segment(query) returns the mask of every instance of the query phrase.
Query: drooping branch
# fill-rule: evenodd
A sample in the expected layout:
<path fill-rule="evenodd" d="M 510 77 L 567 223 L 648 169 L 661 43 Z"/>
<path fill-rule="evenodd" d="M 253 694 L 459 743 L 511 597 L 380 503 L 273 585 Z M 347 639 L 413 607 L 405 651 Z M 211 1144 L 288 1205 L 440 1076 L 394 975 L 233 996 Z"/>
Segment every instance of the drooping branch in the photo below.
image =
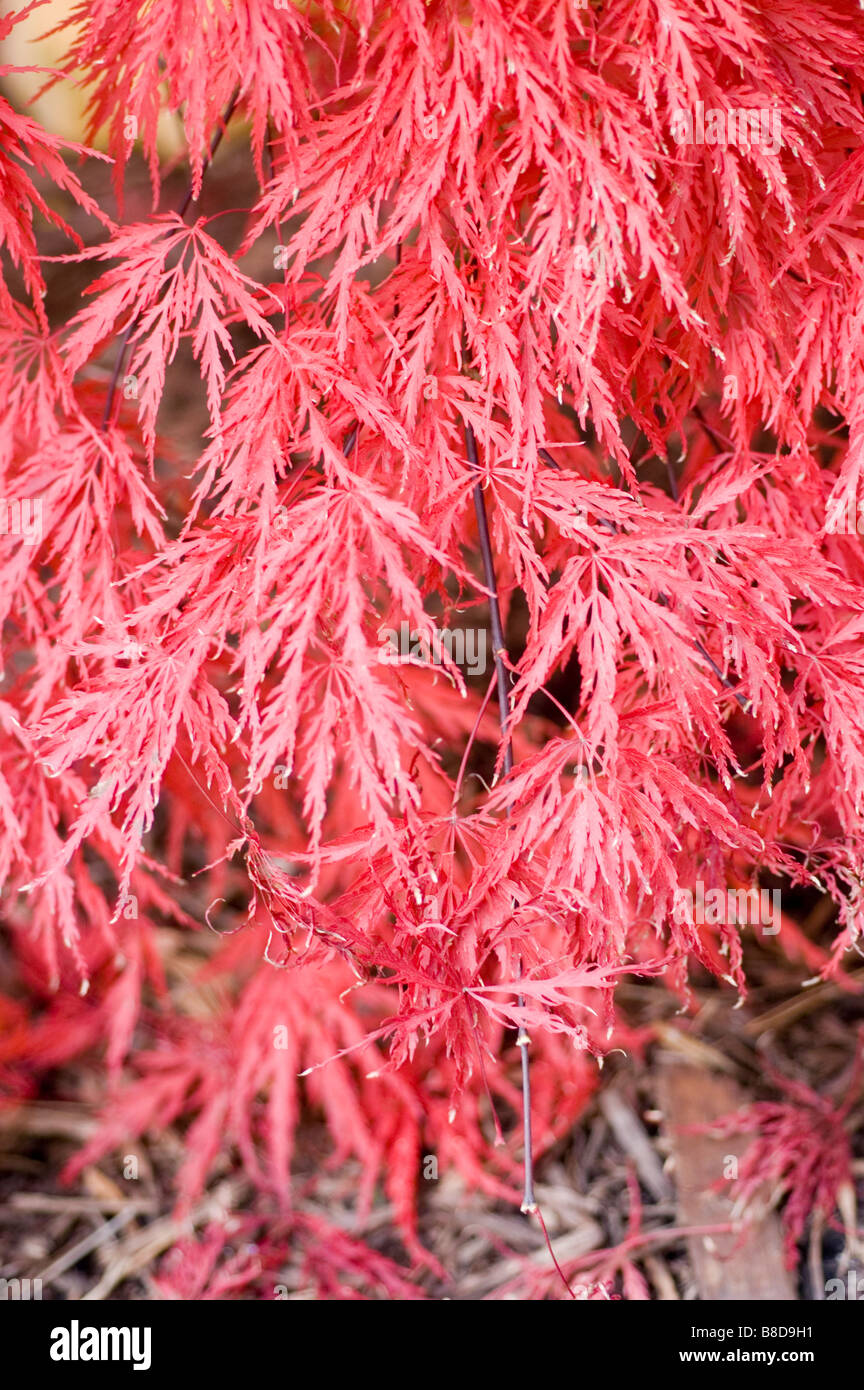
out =
<path fill-rule="evenodd" d="M 490 624 L 498 694 L 499 718 L 503 749 L 502 760 L 505 775 L 513 769 L 512 732 L 509 727 L 511 708 L 506 643 L 504 637 L 493 552 L 474 432 L 471 424 L 466 422 L 464 431 L 468 463 L 474 477 L 473 495 L 484 574 L 490 610 Z M 521 1058 L 523 1120 L 523 1171 L 524 1177 L 522 1211 L 532 1214 L 538 1212 L 533 1182 L 533 1150 L 530 1066 L 528 1052 L 530 1039 L 524 1027 L 520 1026 L 517 1042 Z M 517 974 L 522 975 L 521 956 L 517 962 Z M 524 997 L 519 995 L 518 1006 L 524 1008 Z M 509 804 L 505 814 L 511 814 Z"/>
<path fill-rule="evenodd" d="M 138 316 L 134 316 L 127 326 L 121 338 L 109 386 L 100 426 L 100 432 L 104 434 L 110 422 L 117 390 L 131 339 L 138 321 Z M 221 117 L 219 128 L 213 135 L 209 151 L 202 168 L 202 177 L 212 162 L 225 134 L 229 122 L 239 100 L 240 90 L 239 85 L 234 91 Z M 190 179 L 185 195 L 177 210 L 178 217 L 183 219 L 193 201 L 197 201 L 194 191 L 194 181 Z"/>

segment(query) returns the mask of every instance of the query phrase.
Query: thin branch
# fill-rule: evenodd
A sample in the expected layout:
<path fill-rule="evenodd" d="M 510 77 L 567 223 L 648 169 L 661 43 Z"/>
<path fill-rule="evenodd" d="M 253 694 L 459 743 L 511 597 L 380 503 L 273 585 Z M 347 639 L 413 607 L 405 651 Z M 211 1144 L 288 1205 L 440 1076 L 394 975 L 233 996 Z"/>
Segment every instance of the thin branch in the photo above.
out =
<path fill-rule="evenodd" d="M 478 732 L 484 714 L 489 702 L 496 679 L 494 672 L 486 693 L 478 711 L 472 730 L 463 753 L 455 785 L 452 805 L 454 809 L 456 805 L 463 780 L 470 752 Z"/>
<path fill-rule="evenodd" d="M 215 132 L 211 142 L 210 149 L 202 168 L 202 177 L 212 162 L 226 132 L 228 124 L 239 100 L 240 94 L 239 84 L 235 89 L 221 117 L 219 129 Z M 183 201 L 177 210 L 178 216 L 184 217 L 192 201 L 198 201 L 194 196 L 194 184 L 191 179 Z"/>
<path fill-rule="evenodd" d="M 470 469 L 477 480 L 473 488 L 473 498 L 477 520 L 485 582 L 489 595 L 490 619 L 498 693 L 499 713 L 503 744 L 503 764 L 505 773 L 509 773 L 513 766 L 511 742 L 507 724 L 510 712 L 509 681 L 505 661 L 507 654 L 503 631 L 492 547 L 477 454 L 476 440 L 472 426 L 466 422 L 465 429 L 466 452 Z"/>
<path fill-rule="evenodd" d="M 709 437 L 718 449 L 727 449 L 734 452 L 735 447 L 734 442 L 713 426 L 707 419 L 700 405 L 696 403 L 692 408 L 692 413 L 699 422 L 703 430 Z"/>
<path fill-rule="evenodd" d="M 466 421 L 464 429 L 467 459 L 474 478 L 473 496 L 486 586 L 489 596 L 490 620 L 498 694 L 499 718 L 503 748 L 503 766 L 505 775 L 513 769 L 512 746 L 509 719 L 511 710 L 508 673 L 506 664 L 507 652 L 502 623 L 493 553 L 473 427 Z M 533 1215 L 538 1211 L 533 1182 L 533 1148 L 530 1069 L 528 1053 L 530 1039 L 524 1027 L 520 1027 L 517 1042 L 521 1057 L 523 1123 L 524 1177 L 522 1212 Z M 521 955 L 516 961 L 517 975 L 522 973 Z M 520 1010 L 525 1007 L 524 997 L 520 995 L 517 999 Z M 506 813 L 509 817 L 511 807 L 507 803 Z"/>

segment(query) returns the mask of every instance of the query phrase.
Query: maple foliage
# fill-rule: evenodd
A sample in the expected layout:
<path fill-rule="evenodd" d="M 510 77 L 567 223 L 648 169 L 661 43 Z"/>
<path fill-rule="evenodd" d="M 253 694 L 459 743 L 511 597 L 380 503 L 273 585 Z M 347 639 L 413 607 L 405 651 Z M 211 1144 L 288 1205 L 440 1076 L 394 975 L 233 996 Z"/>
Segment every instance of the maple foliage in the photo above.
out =
<path fill-rule="evenodd" d="M 514 1130 L 496 1147 L 499 1113 L 518 1113 L 530 1039 L 535 1156 L 568 1131 L 597 1083 L 596 1057 L 642 1044 L 614 1002 L 626 973 L 661 979 L 684 1000 L 695 967 L 743 994 L 742 924 L 686 922 L 673 910 L 680 890 L 777 882 L 829 892 L 840 924 L 830 953 L 783 931 L 789 951 L 836 978 L 860 942 L 864 847 L 864 570 L 858 533 L 836 523 L 857 509 L 864 470 L 864 107 L 864 32 L 854 0 L 406 0 L 402 1 L 80 0 L 65 28 L 68 59 L 45 83 L 76 82 L 88 99 L 88 146 L 106 143 L 114 189 L 109 212 L 87 190 L 92 150 L 51 135 L 0 97 L 0 275 L 3 685 L 0 695 L 0 868 L 17 982 L 0 1004 L 2 1094 L 25 1096 L 45 1069 L 102 1047 L 110 1099 L 103 1124 L 69 1173 L 136 1136 L 186 1124 L 177 1203 L 188 1213 L 227 1150 L 281 1213 L 282 1235 L 236 1251 L 219 1228 L 182 1247 L 154 1280 L 163 1297 L 223 1297 L 271 1277 L 284 1241 L 299 1242 L 322 1297 L 409 1296 L 405 1272 L 294 1208 L 297 1130 L 304 1107 L 325 1118 L 334 1163 L 357 1163 L 361 1209 L 384 1187 L 414 1270 L 437 1268 L 417 1234 L 418 1173 L 425 1152 L 494 1196 L 517 1202 L 524 1154 Z M 256 185 L 237 240 L 198 207 L 211 162 L 244 140 Z M 696 109 L 763 112 L 782 139 L 680 143 L 675 119 Z M 179 1007 L 165 984 L 164 927 L 206 943 L 199 1008 Z M 165 210 L 158 123 L 169 115 L 184 130 L 190 185 L 180 208 Z M 173 439 L 168 384 L 181 377 L 209 420 L 196 452 Z M 583 1263 L 601 1286 L 620 1273 L 630 1298 L 645 1294 L 628 1252 L 642 1241 L 636 1204 L 627 1249 Z M 73 269 L 87 280 L 74 313 L 53 314 L 45 280 Z M 144 155 L 154 204 L 127 217 L 129 168 Z M 474 633 L 489 659 L 479 674 L 453 658 L 453 637 Z M 381 633 L 405 629 L 419 639 L 394 659 Z"/>
<path fill-rule="evenodd" d="M 754 1103 L 739 1113 L 722 1117 L 710 1128 L 720 1136 L 741 1133 L 754 1135 L 740 1163 L 736 1188 L 736 1208 L 745 1214 L 764 1205 L 767 1197 L 771 1202 L 783 1201 L 787 1265 L 795 1267 L 798 1245 L 810 1221 L 820 1222 L 820 1228 L 840 1214 L 848 1253 L 858 1253 L 857 1216 L 850 1136 L 850 1113 L 860 1098 L 864 1042 L 860 1037 L 845 1094 L 838 1105 L 808 1086 L 769 1069 L 769 1075 L 787 1099 Z"/>

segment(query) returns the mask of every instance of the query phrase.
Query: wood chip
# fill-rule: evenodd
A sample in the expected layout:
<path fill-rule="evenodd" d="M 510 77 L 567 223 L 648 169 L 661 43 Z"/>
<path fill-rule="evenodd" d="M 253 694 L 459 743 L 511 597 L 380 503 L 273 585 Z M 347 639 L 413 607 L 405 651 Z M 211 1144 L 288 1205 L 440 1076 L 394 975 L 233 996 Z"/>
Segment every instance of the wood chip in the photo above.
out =
<path fill-rule="evenodd" d="M 656 1034 L 665 1049 L 682 1058 L 693 1065 L 736 1075 L 738 1070 L 737 1065 L 715 1047 L 686 1032 L 665 1023 L 661 1022 L 655 1025 Z"/>
<path fill-rule="evenodd" d="M 31 1102 L 17 1106 L 3 1107 L 0 1111 L 0 1132 L 5 1131 L 37 1137 L 64 1137 L 80 1142 L 90 1138 L 96 1126 L 96 1121 L 89 1107 L 77 1104 L 67 1104 Z"/>
<path fill-rule="evenodd" d="M 158 1209 L 155 1199 L 101 1198 L 44 1194 L 36 1192 L 14 1193 L 9 1200 L 10 1208 L 24 1211 L 71 1214 L 98 1214 L 131 1210 L 135 1212 L 153 1212 Z"/>
<path fill-rule="evenodd" d="M 526 1258 L 539 1268 L 552 1270 L 554 1266 L 546 1245 L 523 1259 L 503 1259 L 492 1264 L 480 1273 L 460 1279 L 456 1287 L 456 1297 L 479 1297 L 493 1291 L 524 1273 Z M 555 1239 L 554 1246 L 556 1258 L 563 1263 L 580 1257 L 601 1246 L 603 1242 L 603 1233 L 598 1224 L 586 1220 L 579 1228 Z"/>
<path fill-rule="evenodd" d="M 681 1132 L 689 1126 L 707 1124 L 741 1108 L 745 1099 L 738 1085 L 728 1077 L 701 1068 L 661 1061 L 659 1071 L 661 1107 L 675 1158 L 680 1225 L 704 1226 L 731 1222 L 734 1182 L 730 1193 L 711 1190 L 714 1183 L 723 1177 L 728 1156 L 740 1157 L 748 1142 L 748 1135 L 718 1138 L 710 1135 Z M 782 1235 L 777 1213 L 771 1213 L 737 1233 L 690 1237 L 687 1241 L 701 1300 L 795 1301 L 797 1297 L 791 1273 L 785 1267 Z"/>
<path fill-rule="evenodd" d="M 849 992 L 832 981 L 825 981 L 803 989 L 792 997 L 783 1001 L 746 1022 L 741 1030 L 747 1037 L 758 1037 L 767 1032 L 777 1033 L 800 1018 L 815 1010 L 842 998 L 850 998 Z M 849 974 L 848 978 L 856 984 L 864 984 L 864 968 Z"/>
<path fill-rule="evenodd" d="M 639 1116 L 617 1086 L 600 1093 L 599 1105 L 619 1144 L 635 1165 L 639 1177 L 644 1187 L 659 1201 L 669 1200 L 672 1195 L 671 1185 L 665 1174 L 656 1150 Z"/>

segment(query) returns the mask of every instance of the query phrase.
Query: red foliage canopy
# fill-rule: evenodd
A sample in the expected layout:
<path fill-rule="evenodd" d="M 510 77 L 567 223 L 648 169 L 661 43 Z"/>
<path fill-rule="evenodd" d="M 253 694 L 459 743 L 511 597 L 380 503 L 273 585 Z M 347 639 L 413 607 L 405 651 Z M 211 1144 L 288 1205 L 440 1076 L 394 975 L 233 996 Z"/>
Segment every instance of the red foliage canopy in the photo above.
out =
<path fill-rule="evenodd" d="M 182 1115 L 194 1116 L 179 1192 L 192 1201 L 224 1143 L 236 1142 L 255 1182 L 290 1204 L 293 1133 L 304 1095 L 325 1113 L 337 1158 L 361 1160 L 367 1202 L 382 1171 L 415 1258 L 414 1193 L 424 1145 L 491 1191 L 512 1193 L 518 1143 L 489 1156 L 490 1094 L 518 1107 L 518 1054 L 531 1033 L 537 1151 L 572 1124 L 593 1084 L 592 1054 L 638 1042 L 614 1010 L 614 984 L 625 970 L 662 975 L 680 992 L 695 961 L 743 991 L 740 924 L 681 922 L 673 909 L 680 890 L 775 881 L 828 888 L 842 924 L 827 974 L 859 939 L 864 837 L 864 566 L 855 524 L 864 460 L 864 29 L 854 0 L 415 0 L 296 4 L 291 0 L 82 0 L 74 13 L 65 72 L 88 92 L 91 142 L 106 128 L 117 194 L 138 146 L 150 166 L 154 213 L 130 223 L 99 208 L 64 159 L 70 148 L 0 99 L 0 187 L 4 681 L 0 706 L 0 858 L 8 923 L 33 1012 L 14 1011 L 1 1054 L 8 1085 L 102 1040 L 119 1098 L 87 1156 Z M 229 932 L 219 945 L 208 975 L 221 983 L 217 1011 L 181 1013 L 163 989 L 159 925 Z M 239 247 L 196 208 L 208 163 L 230 122 L 229 141 L 248 138 L 259 189 Z M 51 318 L 36 233 L 44 216 L 87 239 L 62 259 L 100 270 L 71 322 Z M 180 352 L 197 367 L 210 424 L 197 458 L 181 456 L 159 425 Z M 180 211 L 160 213 L 159 115 L 182 119 L 192 180 Z M 489 661 L 470 670 L 452 655 L 470 638 Z M 384 630 L 412 635 L 395 656 Z"/>

